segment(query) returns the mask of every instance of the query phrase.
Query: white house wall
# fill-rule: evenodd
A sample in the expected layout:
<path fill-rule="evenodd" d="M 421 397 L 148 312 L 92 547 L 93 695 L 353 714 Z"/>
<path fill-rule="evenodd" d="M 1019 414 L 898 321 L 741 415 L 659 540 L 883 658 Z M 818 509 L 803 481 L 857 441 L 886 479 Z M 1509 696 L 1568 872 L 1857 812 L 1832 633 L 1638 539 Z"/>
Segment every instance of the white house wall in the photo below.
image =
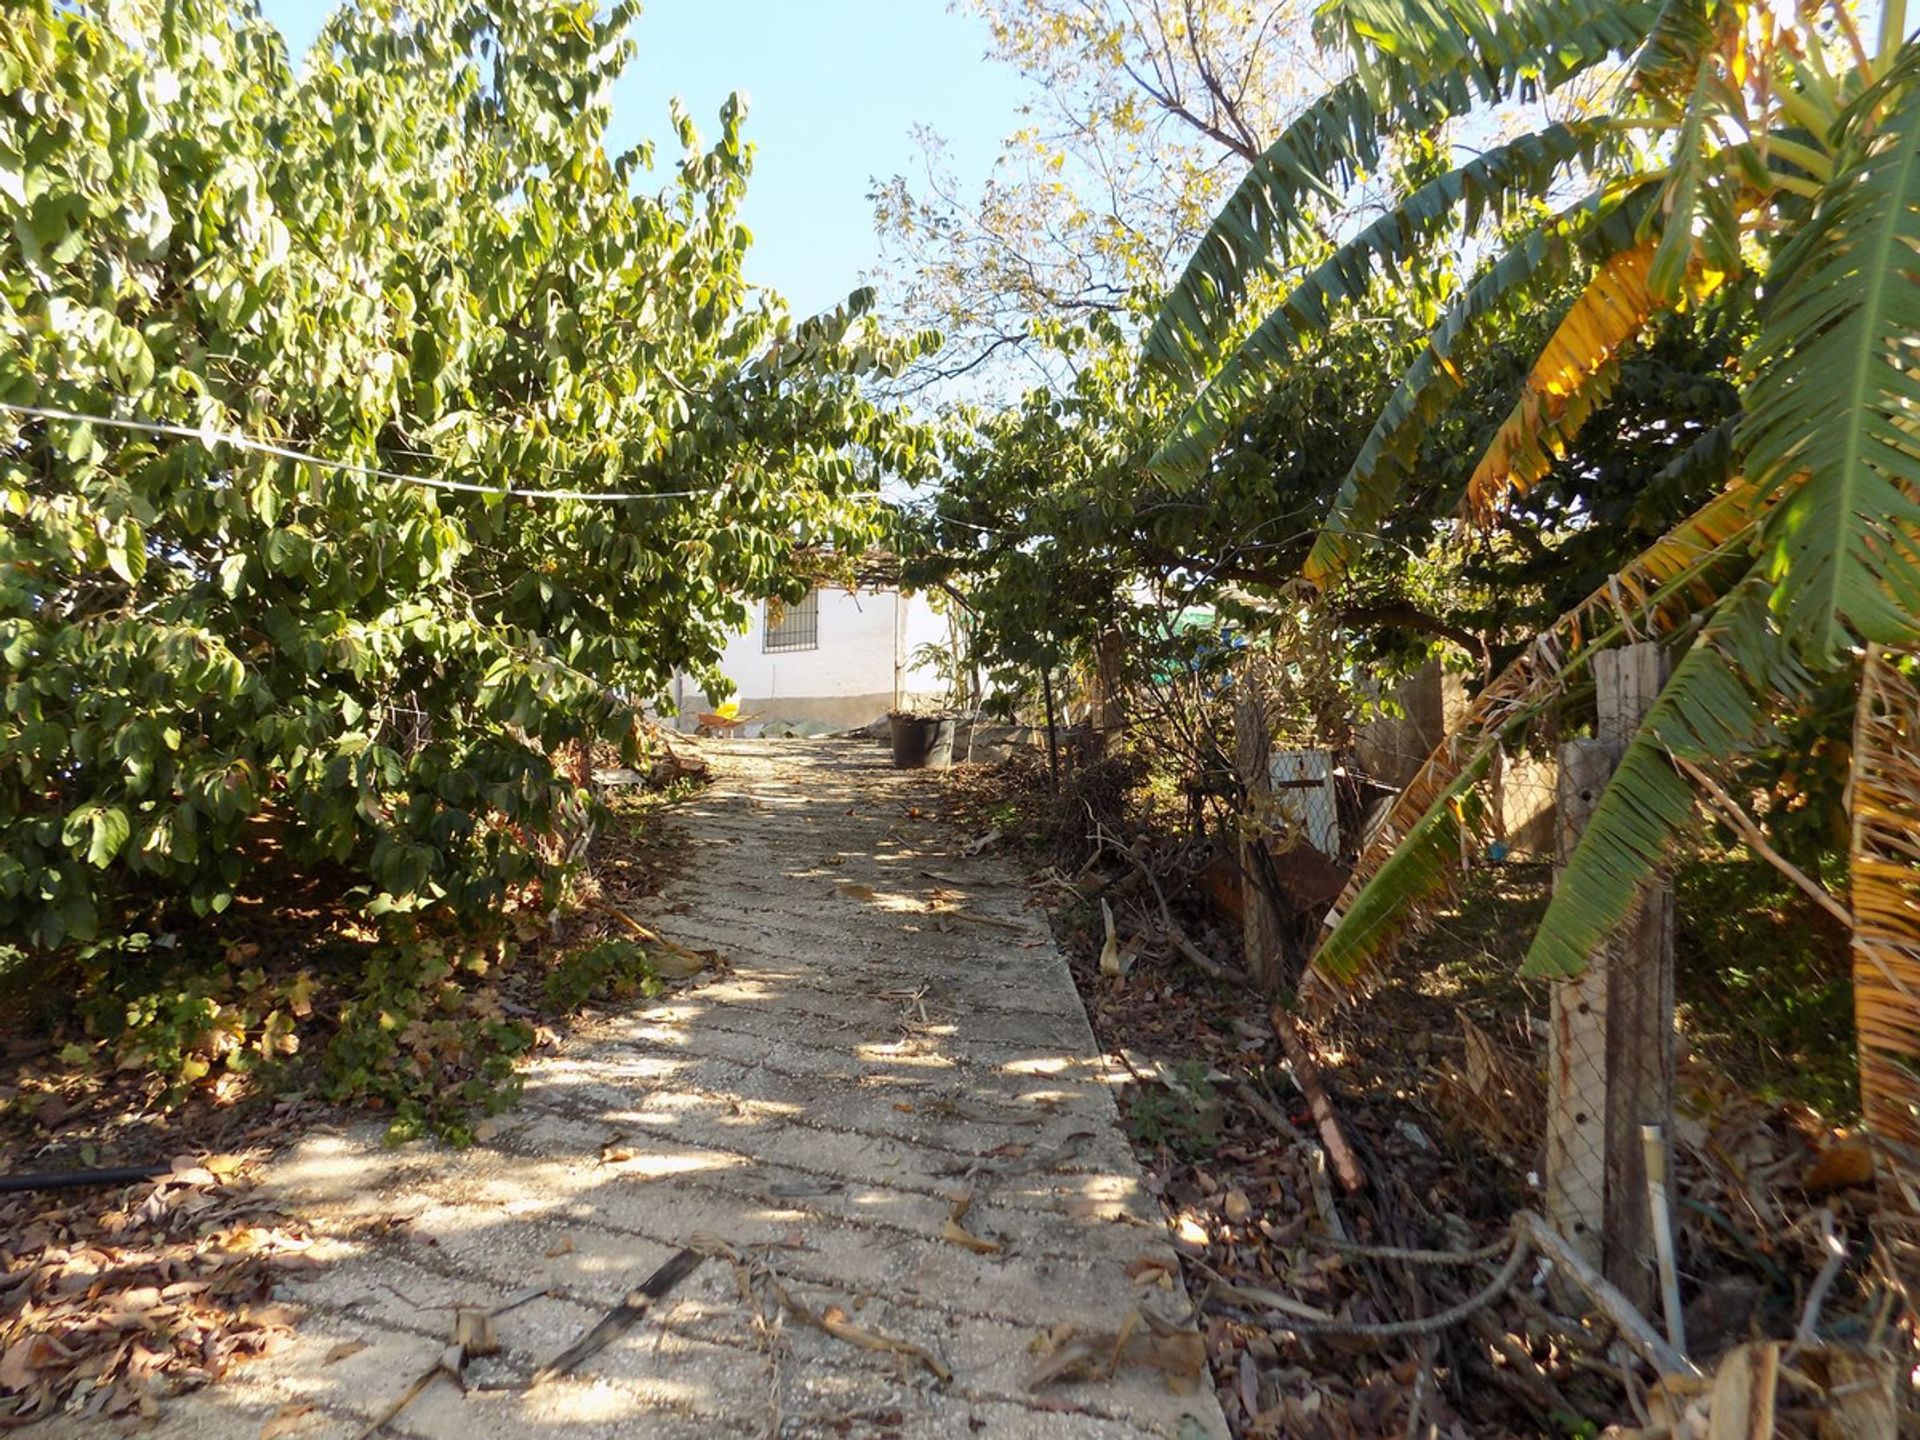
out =
<path fill-rule="evenodd" d="M 937 696 L 941 683 L 931 670 L 911 664 L 915 652 L 923 643 L 945 643 L 946 625 L 921 596 L 882 591 L 820 590 L 818 597 L 818 646 L 809 650 L 764 651 L 764 606 L 756 605 L 749 630 L 730 641 L 719 667 L 735 684 L 740 713 L 758 723 L 825 724 L 842 727 L 866 724 L 897 706 Z M 680 705 L 685 723 L 690 724 L 699 710 L 711 709 L 711 702 L 688 683 Z"/>

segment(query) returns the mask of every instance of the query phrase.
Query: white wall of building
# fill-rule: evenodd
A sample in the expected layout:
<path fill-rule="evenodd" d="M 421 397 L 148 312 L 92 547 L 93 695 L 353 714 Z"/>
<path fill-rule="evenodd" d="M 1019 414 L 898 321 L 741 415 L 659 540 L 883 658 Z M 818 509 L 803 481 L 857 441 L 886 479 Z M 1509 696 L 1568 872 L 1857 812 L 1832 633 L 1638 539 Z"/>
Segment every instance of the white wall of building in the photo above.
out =
<path fill-rule="evenodd" d="M 917 649 L 927 643 L 945 643 L 947 626 L 920 595 L 893 591 L 822 589 L 818 594 L 818 644 L 814 649 L 765 651 L 766 605 L 756 604 L 748 630 L 730 641 L 718 668 L 734 682 L 740 711 L 762 723 L 819 723 L 852 726 L 872 721 L 897 705 L 937 696 L 941 687 L 937 674 L 912 662 Z M 686 724 L 709 703 L 690 682 L 684 688 L 681 708 Z"/>

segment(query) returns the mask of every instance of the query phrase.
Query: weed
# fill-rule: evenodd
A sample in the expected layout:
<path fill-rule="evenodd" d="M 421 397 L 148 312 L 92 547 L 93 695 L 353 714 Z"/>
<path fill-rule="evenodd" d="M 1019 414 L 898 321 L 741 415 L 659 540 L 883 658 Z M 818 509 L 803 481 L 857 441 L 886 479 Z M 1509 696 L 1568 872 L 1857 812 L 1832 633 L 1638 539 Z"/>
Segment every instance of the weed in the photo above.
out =
<path fill-rule="evenodd" d="M 1190 1060 L 1176 1066 L 1169 1084 L 1139 1088 L 1128 1104 L 1128 1125 L 1137 1144 L 1152 1148 L 1164 1147 L 1185 1158 L 1196 1159 L 1209 1155 L 1218 1141 L 1221 1106 L 1204 1063 Z"/>
<path fill-rule="evenodd" d="M 549 1004 L 557 1011 L 572 1012 L 593 998 L 628 999 L 639 997 L 653 998 L 666 988 L 640 946 L 626 939 L 610 938 L 568 953 L 556 962 L 545 979 L 544 988 Z"/>
<path fill-rule="evenodd" d="M 514 1062 L 532 1047 L 536 1033 L 526 1021 L 508 1018 L 494 989 L 471 991 L 460 982 L 459 971 L 488 964 L 483 955 L 453 953 L 432 939 L 381 948 L 369 959 L 355 993 L 341 1006 L 337 1028 L 322 1059 L 322 1091 L 329 1099 L 370 1101 L 393 1112 L 388 1138 L 395 1143 L 430 1131 L 457 1145 L 471 1141 L 474 1114 L 496 1114 L 518 1096 L 521 1086 Z"/>
<path fill-rule="evenodd" d="M 219 1070 L 239 1075 L 254 1072 L 294 1054 L 299 1049 L 298 1023 L 311 1014 L 315 979 L 309 971 L 271 978 L 255 964 L 258 946 L 228 945 L 220 957 L 181 955 L 144 933 L 86 946 L 78 955 L 79 1017 L 87 1034 L 105 1043 L 119 1069 L 148 1069 L 164 1084 L 163 1100 L 177 1104 L 191 1086 Z"/>

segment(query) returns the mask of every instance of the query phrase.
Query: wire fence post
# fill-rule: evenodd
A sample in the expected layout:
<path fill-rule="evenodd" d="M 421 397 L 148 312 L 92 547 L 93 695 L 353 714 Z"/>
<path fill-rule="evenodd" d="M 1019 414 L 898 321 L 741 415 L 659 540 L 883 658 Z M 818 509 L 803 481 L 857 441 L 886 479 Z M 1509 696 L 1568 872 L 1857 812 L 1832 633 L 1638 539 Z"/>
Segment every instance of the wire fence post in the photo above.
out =
<path fill-rule="evenodd" d="M 1264 880 L 1269 863 L 1265 854 L 1268 821 L 1272 810 L 1271 735 L 1268 710 L 1254 666 L 1246 666 L 1236 679 L 1237 695 L 1234 708 L 1235 766 L 1245 796 L 1238 850 L 1242 898 L 1243 947 L 1247 971 L 1263 994 L 1279 994 L 1286 982 L 1278 916 Z"/>
<path fill-rule="evenodd" d="M 1602 1263 L 1605 1201 L 1605 1132 L 1607 1109 L 1607 993 L 1611 967 L 1610 946 L 1602 945 L 1579 975 L 1555 981 L 1551 987 L 1546 1172 L 1548 1218 L 1579 1257 L 1597 1270 Z M 1576 740 L 1561 746 L 1556 803 L 1556 866 L 1563 869 L 1584 830 L 1613 769 L 1614 757 L 1609 747 L 1598 740 Z M 1577 1304 L 1578 1290 L 1557 1298 L 1568 1305 Z"/>
<path fill-rule="evenodd" d="M 1674 1060 L 1673 923 L 1671 887 L 1664 872 L 1642 885 L 1627 920 L 1597 947 L 1584 973 L 1555 983 L 1551 998 L 1547 1180 L 1549 1216 L 1573 1248 L 1636 1306 L 1649 1311 L 1658 1295 L 1655 1240 L 1643 1126 L 1671 1135 Z M 1598 713 L 1597 738 L 1570 742 L 1559 753 L 1557 863 L 1564 868 L 1629 741 L 1654 702 L 1666 674 L 1660 647 L 1645 642 L 1595 656 Z"/>
<path fill-rule="evenodd" d="M 1653 1313 L 1659 1293 L 1657 1258 L 1663 1243 L 1656 1238 L 1650 1199 L 1648 1153 L 1642 1127 L 1659 1128 L 1662 1172 L 1672 1174 L 1671 1144 L 1675 1061 L 1674 922 L 1671 878 L 1663 868 L 1640 887 L 1631 913 L 1612 941 L 1607 1001 L 1606 1174 L 1603 1275 L 1645 1313 Z M 1665 656 L 1657 644 L 1640 643 L 1595 656 L 1599 738 L 1618 759 L 1652 707 L 1666 677 Z"/>

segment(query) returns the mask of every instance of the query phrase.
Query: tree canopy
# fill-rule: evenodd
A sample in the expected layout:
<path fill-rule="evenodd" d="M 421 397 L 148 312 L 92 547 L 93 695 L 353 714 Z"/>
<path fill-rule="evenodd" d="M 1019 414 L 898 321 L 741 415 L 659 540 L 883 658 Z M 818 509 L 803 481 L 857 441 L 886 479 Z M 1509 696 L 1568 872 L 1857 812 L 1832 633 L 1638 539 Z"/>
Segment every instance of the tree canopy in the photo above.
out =
<path fill-rule="evenodd" d="M 710 144 L 678 113 L 670 156 L 605 151 L 609 87 L 629 58 L 632 5 L 376 0 L 335 13 L 300 71 L 256 11 L 212 0 L 136 0 L 98 10 L 35 0 L 11 6 L 0 42 L 0 395 L 0 657 L 6 700 L 0 753 L 0 929 L 48 947 L 96 933 L 105 906 L 186 900 L 219 911 L 265 850 L 346 867 L 372 909 L 488 906 L 513 887 L 555 874 L 556 852 L 535 840 L 582 818 L 588 796 L 555 754 L 597 739 L 632 745 L 634 706 L 659 695 L 676 669 L 709 670 L 752 598 L 805 586 L 796 552 L 861 551 L 880 534 L 879 479 L 924 468 L 919 428 L 867 397 L 862 377 L 897 369 L 926 344 L 879 334 L 864 292 L 833 313 L 799 323 L 741 272 L 750 239 L 738 216 L 752 157 L 735 103 Z"/>

